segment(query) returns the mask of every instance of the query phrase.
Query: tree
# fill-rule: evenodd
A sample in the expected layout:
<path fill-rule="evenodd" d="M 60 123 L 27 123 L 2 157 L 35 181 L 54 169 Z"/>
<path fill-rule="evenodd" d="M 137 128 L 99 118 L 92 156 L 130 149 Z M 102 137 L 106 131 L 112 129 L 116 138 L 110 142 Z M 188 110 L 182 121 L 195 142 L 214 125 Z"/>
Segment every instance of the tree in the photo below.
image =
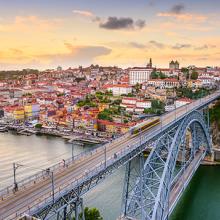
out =
<path fill-rule="evenodd" d="M 188 78 L 189 80 L 189 69 L 187 68 L 182 68 L 181 71 L 183 73 L 187 80 Z"/>
<path fill-rule="evenodd" d="M 217 122 L 216 123 L 217 125 L 220 130 L 220 116 L 219 118 L 220 112 L 220 100 L 218 100 L 218 102 L 214 105 L 216 106 L 214 106 L 209 110 L 210 112 L 210 119 L 211 123 Z"/>
<path fill-rule="evenodd" d="M 160 72 L 159 73 L 159 78 L 162 79 L 168 78 L 167 77 L 164 73 Z"/>
<path fill-rule="evenodd" d="M 144 109 L 144 113 L 147 114 L 159 114 L 159 115 L 163 113 L 164 113 L 165 109 L 165 105 L 162 101 L 158 100 L 152 100 L 151 105 L 152 105 L 151 108 L 147 109 Z"/>
<path fill-rule="evenodd" d="M 141 88 L 141 84 L 137 83 L 134 87 L 136 92 L 138 93 L 139 92 Z"/>
<path fill-rule="evenodd" d="M 120 105 L 122 101 L 121 99 L 117 99 L 115 100 L 114 100 L 112 104 L 115 105 Z"/>
<path fill-rule="evenodd" d="M 84 212 L 85 220 L 103 220 L 103 218 L 102 218 L 100 213 L 98 209 L 96 208 L 91 208 L 85 207 Z M 82 219 L 82 212 L 80 215 L 80 220 Z M 72 219 L 75 220 L 75 217 Z"/>
<path fill-rule="evenodd" d="M 163 109 L 165 105 L 164 104 L 162 101 L 158 100 L 152 100 L 152 108 L 155 109 Z"/>
<path fill-rule="evenodd" d="M 42 124 L 36 124 L 35 127 L 37 129 L 41 129 L 42 128 Z"/>
<path fill-rule="evenodd" d="M 158 78 L 158 74 L 155 70 L 151 72 L 151 79 L 157 79 Z"/>
<path fill-rule="evenodd" d="M 110 113 L 104 110 L 105 111 L 100 112 L 98 115 L 98 119 L 102 120 L 113 121 L 113 118 L 112 118 Z"/>
<path fill-rule="evenodd" d="M 198 72 L 194 71 L 193 71 L 191 75 L 191 79 L 193 80 L 197 80 L 198 78 Z"/>
<path fill-rule="evenodd" d="M 154 71 L 152 71 L 151 75 L 151 79 L 159 79 L 157 78 L 162 79 L 163 79 L 167 78 L 167 74 L 166 76 L 163 72 L 159 71 L 161 72 L 157 72 L 155 69 Z"/>

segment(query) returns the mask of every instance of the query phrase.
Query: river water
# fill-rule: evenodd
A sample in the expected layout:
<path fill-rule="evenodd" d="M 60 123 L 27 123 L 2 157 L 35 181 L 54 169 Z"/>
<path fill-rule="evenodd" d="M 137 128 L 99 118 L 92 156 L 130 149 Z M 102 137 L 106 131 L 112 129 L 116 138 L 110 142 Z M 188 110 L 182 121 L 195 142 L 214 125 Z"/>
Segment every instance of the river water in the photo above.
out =
<path fill-rule="evenodd" d="M 40 136 L 19 136 L 9 133 L 0 133 L 0 189 L 13 182 L 13 174 L 12 163 L 15 162 L 24 165 L 17 169 L 17 180 L 35 173 L 40 169 L 46 168 L 71 156 L 71 145 L 59 138 Z M 220 220 L 220 166 L 213 167 L 201 166 L 197 172 L 176 208 L 170 220 Z M 85 195 L 84 198 L 85 206 L 93 207 L 97 207 L 105 220 L 115 220 L 119 215 L 121 207 L 121 201 L 125 168 L 123 167 L 115 172 L 95 188 Z M 84 147 L 75 145 L 74 148 L 74 155 L 76 155 L 83 151 L 88 150 L 91 146 Z"/>

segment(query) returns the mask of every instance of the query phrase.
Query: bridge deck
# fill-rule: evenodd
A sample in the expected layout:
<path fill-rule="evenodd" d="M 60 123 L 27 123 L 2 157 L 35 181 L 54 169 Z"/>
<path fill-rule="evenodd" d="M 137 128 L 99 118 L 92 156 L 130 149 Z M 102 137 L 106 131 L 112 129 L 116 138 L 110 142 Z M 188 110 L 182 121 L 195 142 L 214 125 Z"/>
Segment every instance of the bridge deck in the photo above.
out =
<path fill-rule="evenodd" d="M 7 194 L 2 196 L 2 200 L 0 200 L 0 219 L 5 220 L 14 219 L 19 216 L 25 212 L 28 213 L 31 208 L 36 208 L 40 205 L 46 203 L 47 199 L 51 199 L 51 181 L 49 177 L 47 177 L 38 181 L 34 183 L 28 184 L 14 193 L 10 190 Z M 54 171 L 55 195 L 57 197 L 63 193 L 66 189 L 71 189 L 72 185 L 75 181 L 83 178 L 89 172 L 103 164 L 105 156 L 104 154 L 103 147 L 102 147 L 88 155 L 83 156 L 79 159 L 75 161 L 69 166 L 65 168 L 60 168 L 59 166 L 58 172 Z M 187 113 L 193 110 L 198 108 L 202 105 L 209 102 L 217 97 L 219 97 L 220 93 L 219 92 L 210 96 L 194 102 L 189 105 L 176 109 L 175 113 L 173 112 L 166 114 L 161 117 L 161 124 L 152 128 L 152 129 L 136 137 L 124 136 L 126 137 L 114 141 L 106 145 L 106 157 L 108 161 L 112 161 L 116 152 L 119 155 L 122 150 L 125 149 L 134 144 L 141 143 L 140 136 L 146 136 L 153 137 L 156 131 L 161 130 L 165 126 L 173 122 Z"/>
<path fill-rule="evenodd" d="M 204 157 L 205 156 L 204 151 L 200 151 L 196 153 L 195 157 L 186 169 L 184 173 L 178 180 L 174 185 L 171 191 L 169 201 L 169 211 L 171 214 L 176 205 L 180 197 L 184 191 L 197 169 L 200 164 L 201 161 Z"/>

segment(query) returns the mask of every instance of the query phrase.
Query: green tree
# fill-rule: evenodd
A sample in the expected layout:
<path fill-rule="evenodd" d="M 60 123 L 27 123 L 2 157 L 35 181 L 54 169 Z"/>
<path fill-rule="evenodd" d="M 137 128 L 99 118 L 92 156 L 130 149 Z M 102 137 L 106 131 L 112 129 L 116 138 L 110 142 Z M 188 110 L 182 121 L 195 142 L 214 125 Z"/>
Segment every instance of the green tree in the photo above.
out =
<path fill-rule="evenodd" d="M 42 124 L 36 124 L 35 127 L 37 129 L 41 129 L 42 128 Z"/>
<path fill-rule="evenodd" d="M 194 71 L 193 71 L 191 75 L 191 79 L 193 80 L 197 80 L 198 78 L 198 72 Z"/>
<path fill-rule="evenodd" d="M 158 74 L 155 70 L 151 72 L 151 79 L 157 79 L 158 78 Z"/>
<path fill-rule="evenodd" d="M 187 68 L 182 68 L 181 71 L 183 73 L 187 80 L 188 78 L 189 80 L 189 69 Z"/>
<path fill-rule="evenodd" d="M 152 100 L 152 108 L 155 109 L 163 109 L 165 105 L 162 101 L 158 100 Z"/>
<path fill-rule="evenodd" d="M 103 220 L 103 218 L 102 218 L 100 213 L 98 209 L 96 208 L 91 208 L 85 207 L 84 212 L 85 220 Z M 80 220 L 82 219 L 82 212 L 80 215 Z M 75 217 L 72 219 L 75 220 Z"/>
<path fill-rule="evenodd" d="M 159 78 L 162 79 L 168 78 L 167 77 L 164 73 L 160 72 L 159 74 Z"/>
<path fill-rule="evenodd" d="M 219 130 L 220 128 L 220 116 L 219 118 L 220 114 L 220 100 L 218 100 L 218 102 L 214 105 L 216 106 L 214 106 L 209 110 L 210 112 L 210 119 L 211 123 L 212 123 L 216 122 L 218 126 Z"/>
<path fill-rule="evenodd" d="M 113 121 L 113 119 L 110 113 L 104 110 L 105 111 L 100 112 L 98 115 L 98 119 L 102 120 Z"/>

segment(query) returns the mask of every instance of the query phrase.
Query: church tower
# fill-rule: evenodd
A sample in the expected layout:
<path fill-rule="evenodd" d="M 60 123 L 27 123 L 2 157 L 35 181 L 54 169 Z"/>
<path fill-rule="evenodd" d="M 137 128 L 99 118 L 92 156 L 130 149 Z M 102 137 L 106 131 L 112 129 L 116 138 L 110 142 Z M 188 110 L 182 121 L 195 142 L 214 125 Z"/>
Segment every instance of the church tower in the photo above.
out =
<path fill-rule="evenodd" d="M 149 63 L 147 65 L 148 68 L 152 68 L 152 58 L 150 58 Z"/>

